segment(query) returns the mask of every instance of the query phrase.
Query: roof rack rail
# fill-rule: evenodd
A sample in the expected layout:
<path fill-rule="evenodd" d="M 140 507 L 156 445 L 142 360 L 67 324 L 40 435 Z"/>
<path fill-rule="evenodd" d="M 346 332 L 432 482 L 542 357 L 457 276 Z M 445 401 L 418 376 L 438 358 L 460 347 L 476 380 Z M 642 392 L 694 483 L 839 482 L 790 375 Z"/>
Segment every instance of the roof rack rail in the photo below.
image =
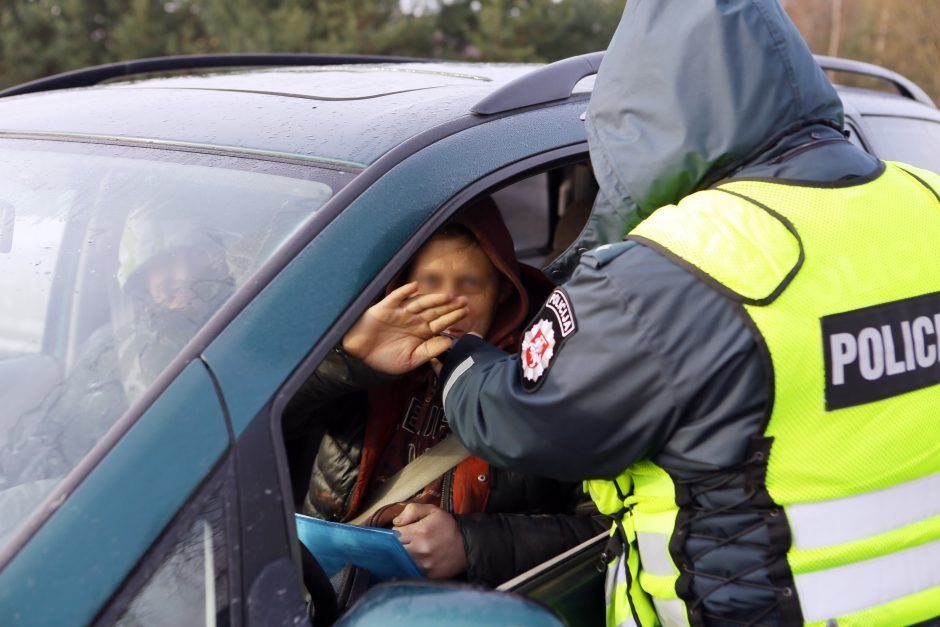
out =
<path fill-rule="evenodd" d="M 819 55 L 814 55 L 817 62 L 823 70 L 855 74 L 877 79 L 889 84 L 902 96 L 916 101 L 936 109 L 935 104 L 928 94 L 912 81 L 897 73 L 877 65 L 853 60 Z"/>
<path fill-rule="evenodd" d="M 508 83 L 481 100 L 471 108 L 471 112 L 481 115 L 491 115 L 529 106 L 565 99 L 571 96 L 573 90 L 579 81 L 586 77 L 596 74 L 605 53 L 601 51 L 559 60 L 530 72 Z"/>
<path fill-rule="evenodd" d="M 471 112 L 481 115 L 492 115 L 516 109 L 568 98 L 579 81 L 586 77 L 597 73 L 605 52 L 601 51 L 560 60 L 539 68 L 508 83 L 480 101 L 471 108 Z M 935 104 L 928 94 L 912 81 L 897 73 L 877 65 L 847 59 L 818 55 L 813 55 L 822 70 L 858 74 L 887 82 L 902 96 L 934 108 Z"/>
<path fill-rule="evenodd" d="M 10 96 L 43 91 L 90 86 L 115 78 L 155 72 L 241 67 L 318 66 L 349 64 L 427 62 L 427 59 L 370 55 L 344 55 L 305 53 L 231 53 L 225 54 L 183 55 L 147 58 L 88 67 L 42 78 L 5 89 L 0 92 L 0 97 Z"/>

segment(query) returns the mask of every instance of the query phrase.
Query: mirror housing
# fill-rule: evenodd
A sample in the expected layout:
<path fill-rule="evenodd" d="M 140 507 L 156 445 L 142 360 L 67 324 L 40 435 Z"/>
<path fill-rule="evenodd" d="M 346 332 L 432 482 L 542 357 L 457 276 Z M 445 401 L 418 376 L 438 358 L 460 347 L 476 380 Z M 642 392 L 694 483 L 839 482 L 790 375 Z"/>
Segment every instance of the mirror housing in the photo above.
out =
<path fill-rule="evenodd" d="M 370 590 L 336 623 L 336 627 L 364 627 L 374 625 L 385 627 L 437 627 L 444 625 L 451 627 L 477 627 L 493 625 L 524 625 L 536 627 L 563 627 L 563 623 L 545 606 L 521 596 L 509 593 L 487 591 L 464 584 L 401 581 L 379 584 Z"/>

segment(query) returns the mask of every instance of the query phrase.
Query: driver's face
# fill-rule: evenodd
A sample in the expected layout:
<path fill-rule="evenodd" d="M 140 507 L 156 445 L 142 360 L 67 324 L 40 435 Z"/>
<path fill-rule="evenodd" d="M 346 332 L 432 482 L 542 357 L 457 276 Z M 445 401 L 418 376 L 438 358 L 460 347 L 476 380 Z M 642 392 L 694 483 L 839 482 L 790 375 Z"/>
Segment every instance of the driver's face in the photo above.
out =
<path fill-rule="evenodd" d="M 450 329 L 458 334 L 473 332 L 485 337 L 493 321 L 500 298 L 500 275 L 485 253 L 477 244 L 462 237 L 437 237 L 425 244 L 419 252 L 412 266 L 408 281 L 418 281 L 418 294 L 447 293 L 466 297 L 469 314 Z"/>

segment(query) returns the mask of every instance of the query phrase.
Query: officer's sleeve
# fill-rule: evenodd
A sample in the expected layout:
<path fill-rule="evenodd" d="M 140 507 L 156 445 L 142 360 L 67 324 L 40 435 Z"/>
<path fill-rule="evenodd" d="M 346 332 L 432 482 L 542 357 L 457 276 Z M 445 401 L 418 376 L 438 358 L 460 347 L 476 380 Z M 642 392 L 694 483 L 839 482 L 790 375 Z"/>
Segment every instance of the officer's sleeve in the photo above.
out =
<path fill-rule="evenodd" d="M 493 464 L 525 472 L 567 480 L 614 476 L 634 462 L 654 455 L 677 425 L 680 406 L 668 374 L 675 370 L 657 347 L 655 321 L 643 320 L 631 301 L 629 287 L 618 282 L 616 275 L 605 269 L 605 256 L 616 255 L 633 245 L 629 242 L 603 248 L 584 256 L 571 281 L 555 291 L 526 329 L 520 352 L 510 356 L 473 335 L 462 338 L 447 355 L 441 377 L 444 382 L 444 409 L 452 428 L 468 449 Z"/>

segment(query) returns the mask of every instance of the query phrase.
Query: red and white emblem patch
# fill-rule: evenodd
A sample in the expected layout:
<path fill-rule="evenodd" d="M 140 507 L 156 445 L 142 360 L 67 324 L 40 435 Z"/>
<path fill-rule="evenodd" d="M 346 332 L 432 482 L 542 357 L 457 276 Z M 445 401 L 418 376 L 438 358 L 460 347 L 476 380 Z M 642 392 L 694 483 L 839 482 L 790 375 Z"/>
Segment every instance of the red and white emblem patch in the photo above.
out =
<path fill-rule="evenodd" d="M 521 348 L 521 362 L 524 379 L 533 382 L 538 381 L 548 367 L 553 356 L 556 342 L 552 323 L 546 319 L 540 319 L 525 333 Z"/>

